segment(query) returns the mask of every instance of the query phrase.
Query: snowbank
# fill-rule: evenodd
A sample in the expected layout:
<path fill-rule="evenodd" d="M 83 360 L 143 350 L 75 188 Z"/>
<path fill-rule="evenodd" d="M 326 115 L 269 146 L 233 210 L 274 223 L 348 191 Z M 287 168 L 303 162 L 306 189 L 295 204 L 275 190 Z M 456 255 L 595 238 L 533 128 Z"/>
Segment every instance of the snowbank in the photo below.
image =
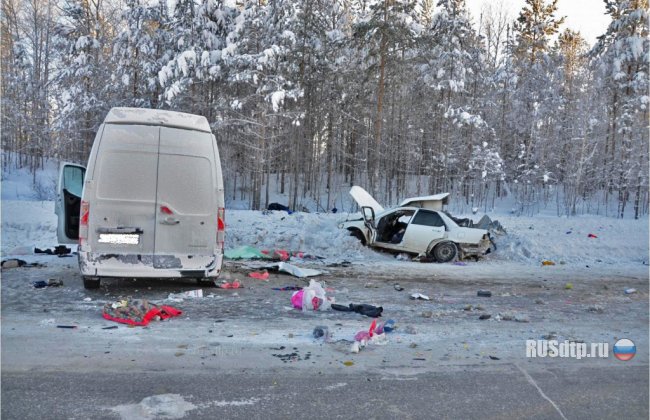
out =
<path fill-rule="evenodd" d="M 541 216 L 527 217 L 502 216 L 498 218 L 509 234 L 497 238 L 498 251 L 487 259 L 494 262 L 512 262 L 538 266 L 544 260 L 550 260 L 558 264 L 587 264 L 640 265 L 648 260 L 648 220 L 613 219 L 600 216 L 587 216 L 567 218 Z M 234 248 L 243 245 L 249 245 L 262 249 L 285 249 L 291 251 L 302 251 L 335 260 L 363 261 L 374 264 L 393 262 L 394 258 L 389 254 L 376 252 L 363 246 L 345 230 L 338 229 L 338 223 L 346 219 L 346 214 L 288 213 L 283 211 L 265 212 L 241 210 L 226 210 L 226 248 Z M 2 255 L 9 255 L 15 247 L 33 247 L 46 248 L 56 245 L 56 219 L 53 201 L 28 201 L 2 200 Z"/>

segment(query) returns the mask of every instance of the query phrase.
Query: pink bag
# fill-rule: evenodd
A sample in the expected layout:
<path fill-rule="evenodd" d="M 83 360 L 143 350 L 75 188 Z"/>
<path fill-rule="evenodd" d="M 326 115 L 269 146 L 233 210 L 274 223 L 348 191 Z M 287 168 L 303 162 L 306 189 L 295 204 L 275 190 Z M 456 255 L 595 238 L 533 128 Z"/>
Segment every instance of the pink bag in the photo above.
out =
<path fill-rule="evenodd" d="M 300 290 L 293 293 L 291 298 L 291 302 L 295 309 L 302 309 L 302 302 L 303 298 L 304 290 Z"/>
<path fill-rule="evenodd" d="M 294 308 L 302 310 L 303 309 L 304 289 L 293 293 L 291 298 L 291 302 Z M 313 310 L 318 310 L 321 305 L 322 300 L 319 298 L 314 296 L 311 300 Z"/>

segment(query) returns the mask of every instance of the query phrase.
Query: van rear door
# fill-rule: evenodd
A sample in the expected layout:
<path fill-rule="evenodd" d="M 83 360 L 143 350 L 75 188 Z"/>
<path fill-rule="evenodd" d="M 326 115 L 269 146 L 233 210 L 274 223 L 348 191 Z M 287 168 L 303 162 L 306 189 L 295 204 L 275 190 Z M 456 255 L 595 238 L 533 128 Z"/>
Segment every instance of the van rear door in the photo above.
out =
<path fill-rule="evenodd" d="M 198 276 L 214 263 L 217 231 L 216 169 L 213 136 L 209 133 L 161 126 L 156 201 L 156 230 L 154 252 L 154 268 L 166 269 L 179 268 L 189 276 Z"/>
<path fill-rule="evenodd" d="M 87 183 L 84 197 L 88 200 L 90 219 L 89 224 L 88 241 L 93 252 L 104 254 L 122 255 L 126 258 L 133 258 L 135 263 L 152 267 L 155 231 L 154 217 L 155 213 L 159 139 L 159 128 L 154 126 L 118 124 L 105 124 L 93 173 L 88 175 L 94 179 Z"/>
<path fill-rule="evenodd" d="M 74 244 L 78 243 L 79 231 L 80 207 L 86 168 L 80 165 L 69 163 L 62 163 L 60 167 L 59 176 L 57 184 L 57 198 L 55 204 L 55 212 L 58 216 L 57 221 L 57 236 L 59 244 Z"/>

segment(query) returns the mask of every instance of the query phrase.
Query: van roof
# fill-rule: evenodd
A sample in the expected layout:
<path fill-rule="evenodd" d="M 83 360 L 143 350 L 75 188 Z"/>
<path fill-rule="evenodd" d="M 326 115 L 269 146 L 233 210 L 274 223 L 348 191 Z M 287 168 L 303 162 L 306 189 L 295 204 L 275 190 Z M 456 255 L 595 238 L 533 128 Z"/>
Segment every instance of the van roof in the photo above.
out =
<path fill-rule="evenodd" d="M 137 108 L 115 107 L 110 110 L 103 123 L 112 124 L 131 124 L 156 125 L 194 130 L 211 133 L 210 125 L 205 117 L 192 114 L 171 111 L 141 108 Z"/>

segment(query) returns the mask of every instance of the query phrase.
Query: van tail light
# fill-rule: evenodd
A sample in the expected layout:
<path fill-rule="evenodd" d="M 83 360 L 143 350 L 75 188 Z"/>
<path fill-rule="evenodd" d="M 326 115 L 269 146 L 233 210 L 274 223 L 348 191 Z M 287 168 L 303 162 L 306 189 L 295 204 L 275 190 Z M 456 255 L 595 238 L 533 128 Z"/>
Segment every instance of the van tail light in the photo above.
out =
<path fill-rule="evenodd" d="M 165 206 L 160 206 L 160 209 L 161 213 L 168 215 L 173 215 L 173 212 L 169 207 Z"/>
<path fill-rule="evenodd" d="M 88 233 L 89 211 L 89 202 L 81 200 L 80 210 L 79 231 L 79 242 L 88 238 Z"/>
<path fill-rule="evenodd" d="M 224 248 L 225 234 L 225 208 L 222 207 L 218 208 L 217 221 L 217 242 L 218 246 L 222 249 Z"/>

